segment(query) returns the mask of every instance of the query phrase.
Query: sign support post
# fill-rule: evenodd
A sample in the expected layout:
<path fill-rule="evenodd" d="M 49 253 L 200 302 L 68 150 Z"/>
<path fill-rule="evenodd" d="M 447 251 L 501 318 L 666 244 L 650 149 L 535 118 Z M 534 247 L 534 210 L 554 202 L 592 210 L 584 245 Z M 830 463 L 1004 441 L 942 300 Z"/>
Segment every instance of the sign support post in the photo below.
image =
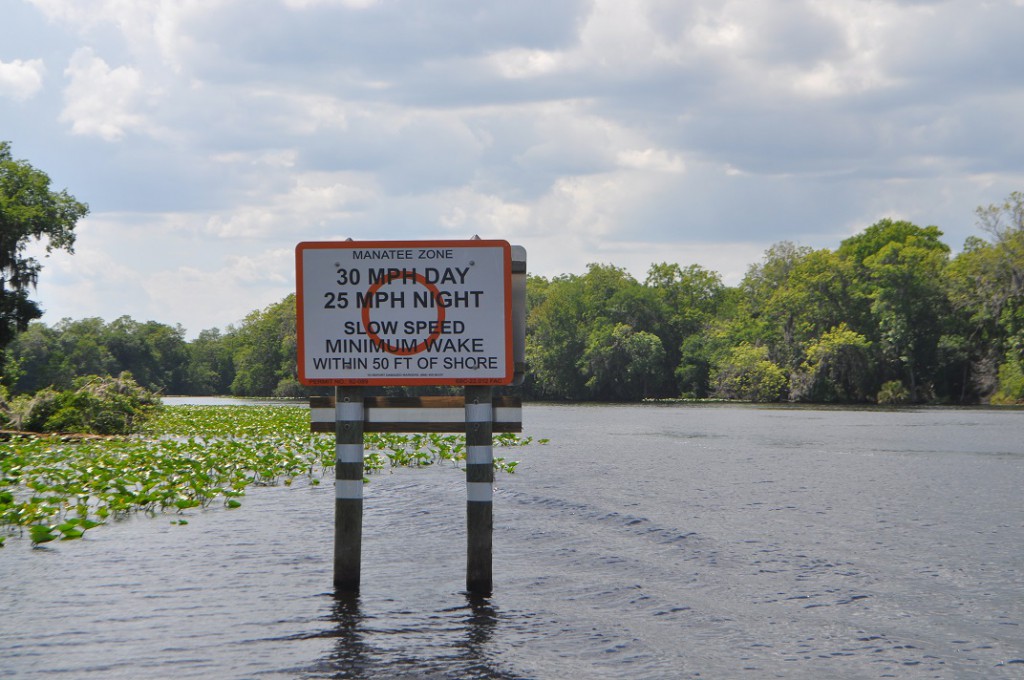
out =
<path fill-rule="evenodd" d="M 335 493 L 334 586 L 338 592 L 358 592 L 360 584 L 362 519 L 363 515 L 364 389 L 359 387 L 335 387 L 336 442 Z"/>
<path fill-rule="evenodd" d="M 466 432 L 467 527 L 468 531 L 466 588 L 472 595 L 489 595 L 492 591 L 493 487 L 493 432 L 521 432 L 521 403 L 517 398 L 493 396 L 493 386 L 521 384 L 525 370 L 526 250 L 502 240 L 473 239 L 457 241 L 388 241 L 302 242 L 295 247 L 296 277 L 298 380 L 306 386 L 335 386 L 335 398 L 311 398 L 311 430 L 336 432 L 334 583 L 337 593 L 356 593 L 360 590 L 365 432 Z M 364 391 L 369 387 L 433 385 L 464 386 L 465 397 L 368 397 Z"/>
<path fill-rule="evenodd" d="M 467 557 L 466 586 L 469 593 L 476 595 L 491 595 L 492 589 L 493 483 L 494 479 L 493 456 L 493 422 L 492 389 L 488 386 L 466 386 L 465 391 L 466 445 L 467 513 Z"/>

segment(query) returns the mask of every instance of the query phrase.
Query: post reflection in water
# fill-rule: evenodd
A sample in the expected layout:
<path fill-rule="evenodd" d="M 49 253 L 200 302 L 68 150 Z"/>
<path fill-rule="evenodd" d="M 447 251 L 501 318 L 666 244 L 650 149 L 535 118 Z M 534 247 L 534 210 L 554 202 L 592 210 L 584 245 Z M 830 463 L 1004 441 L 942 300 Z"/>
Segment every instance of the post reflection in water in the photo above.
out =
<path fill-rule="evenodd" d="M 464 620 L 465 630 L 464 640 L 457 644 L 463 649 L 467 664 L 465 677 L 478 678 L 482 680 L 510 678 L 491 666 L 487 648 L 492 639 L 496 627 L 498 616 L 496 610 L 487 597 L 473 594 L 465 594 L 469 610 Z"/>
<path fill-rule="evenodd" d="M 361 628 L 363 618 L 360 606 L 359 595 L 354 593 L 336 593 L 333 599 L 332 618 L 336 625 L 334 633 L 336 643 L 331 655 L 322 666 L 335 670 L 329 677 L 341 679 L 359 679 L 373 677 L 368 671 L 369 663 L 367 649 Z"/>
<path fill-rule="evenodd" d="M 403 609 L 367 614 L 358 594 L 335 594 L 331 615 L 334 628 L 321 634 L 334 640 L 334 645 L 328 654 L 302 674 L 303 678 L 329 678 L 333 680 L 365 680 L 389 678 L 454 678 L 476 680 L 513 680 L 519 676 L 503 671 L 496 666 L 496 653 L 489 649 L 499 620 L 498 611 L 488 598 L 464 593 L 465 604 L 438 611 L 413 612 Z M 419 644 L 407 644 L 411 639 L 420 639 Z M 384 604 L 398 604 L 387 600 Z"/>

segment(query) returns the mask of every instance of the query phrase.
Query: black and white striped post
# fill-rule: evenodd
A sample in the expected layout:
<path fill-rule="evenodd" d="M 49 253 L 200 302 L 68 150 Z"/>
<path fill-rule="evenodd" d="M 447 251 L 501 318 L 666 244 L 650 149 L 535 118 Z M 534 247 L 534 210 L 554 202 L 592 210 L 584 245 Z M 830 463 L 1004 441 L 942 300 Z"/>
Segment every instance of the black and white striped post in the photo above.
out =
<path fill-rule="evenodd" d="M 494 418 L 491 388 L 486 386 L 470 386 L 465 388 L 467 510 L 467 557 L 466 586 L 469 593 L 476 595 L 491 595 L 492 589 L 493 483 L 494 479 L 493 456 L 493 422 Z"/>
<path fill-rule="evenodd" d="M 366 432 L 467 432 L 467 591 L 478 596 L 492 593 L 493 482 L 493 432 L 521 432 L 521 401 L 512 397 L 493 398 L 492 386 L 521 384 L 525 373 L 526 250 L 502 240 L 483 240 L 476 237 L 467 240 L 304 242 L 295 247 L 298 380 L 305 386 L 336 386 L 334 402 L 323 396 L 311 401 L 311 431 L 336 433 L 334 584 L 337 593 L 359 593 L 360 582 L 363 506 L 364 438 Z M 399 397 L 366 397 L 366 387 L 466 385 L 464 398 L 449 396 Z"/>
<path fill-rule="evenodd" d="M 492 568 L 493 503 L 493 433 L 522 432 L 521 400 L 517 397 L 493 396 L 491 387 L 472 386 L 465 388 L 465 396 L 389 397 L 366 397 L 362 388 L 348 387 L 336 388 L 335 397 L 311 397 L 311 432 L 336 432 L 336 506 L 334 580 L 338 595 L 358 593 L 360 587 L 364 436 L 367 432 L 466 432 L 467 524 L 467 591 L 474 595 L 490 595 L 493 589 Z"/>
<path fill-rule="evenodd" d="M 359 591 L 361 566 L 361 545 L 363 510 L 364 409 L 363 389 L 358 387 L 336 387 L 335 400 L 336 451 L 335 482 L 335 534 L 334 557 L 334 584 L 336 592 L 355 593 Z"/>

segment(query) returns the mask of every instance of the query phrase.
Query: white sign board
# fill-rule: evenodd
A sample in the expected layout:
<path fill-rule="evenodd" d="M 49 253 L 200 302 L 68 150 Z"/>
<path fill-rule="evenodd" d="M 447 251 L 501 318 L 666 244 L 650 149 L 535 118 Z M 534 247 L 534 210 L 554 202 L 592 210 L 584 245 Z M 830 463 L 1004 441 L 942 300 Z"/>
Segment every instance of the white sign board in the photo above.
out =
<path fill-rule="evenodd" d="M 299 381 L 307 385 L 495 385 L 511 383 L 514 371 L 511 313 L 511 247 L 506 241 L 488 240 L 443 241 L 303 242 L 296 249 Z"/>

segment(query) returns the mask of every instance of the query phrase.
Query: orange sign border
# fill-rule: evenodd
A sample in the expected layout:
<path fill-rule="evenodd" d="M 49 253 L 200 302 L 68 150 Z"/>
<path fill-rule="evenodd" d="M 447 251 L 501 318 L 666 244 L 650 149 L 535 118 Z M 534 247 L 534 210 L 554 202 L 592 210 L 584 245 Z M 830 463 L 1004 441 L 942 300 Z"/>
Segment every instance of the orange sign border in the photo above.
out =
<path fill-rule="evenodd" d="M 513 383 L 515 367 L 513 348 L 511 246 L 506 240 L 447 240 L 393 241 L 385 240 L 363 241 L 316 241 L 300 242 L 295 248 L 296 272 L 296 322 L 298 365 L 298 378 L 300 383 L 307 386 L 358 386 L 507 385 Z M 464 372 L 457 375 L 418 377 L 383 378 L 379 377 L 338 378 L 307 378 L 305 374 L 306 366 L 303 253 L 307 250 L 401 249 L 416 248 L 497 248 L 502 248 L 504 269 L 502 278 L 505 332 L 503 352 L 505 356 L 506 375 L 502 377 L 476 378 Z"/>

